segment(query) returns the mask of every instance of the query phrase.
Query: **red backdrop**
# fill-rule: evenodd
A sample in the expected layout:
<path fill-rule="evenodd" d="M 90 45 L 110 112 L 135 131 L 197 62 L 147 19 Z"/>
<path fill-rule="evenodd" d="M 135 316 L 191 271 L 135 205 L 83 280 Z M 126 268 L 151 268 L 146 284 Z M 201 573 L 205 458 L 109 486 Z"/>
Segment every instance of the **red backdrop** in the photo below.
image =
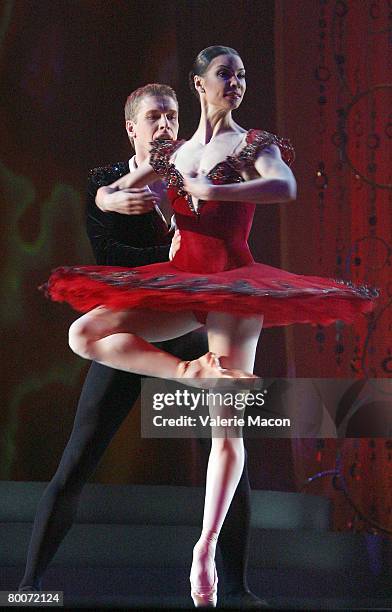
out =
<path fill-rule="evenodd" d="M 296 326 L 286 332 L 288 371 L 296 377 L 356 378 L 363 377 L 390 378 L 392 373 L 391 303 L 392 287 L 390 279 L 392 244 L 391 187 L 391 147 L 392 129 L 391 100 L 390 3 L 372 1 L 280 0 L 276 2 L 275 33 L 277 109 L 279 129 L 294 141 L 297 153 L 295 171 L 299 186 L 299 196 L 295 205 L 282 207 L 281 216 L 282 265 L 293 271 L 331 276 L 379 287 L 382 293 L 374 317 L 360 320 L 352 327 L 333 326 L 327 329 Z M 350 494 L 365 514 L 392 530 L 391 440 L 381 439 L 364 439 L 339 441 L 329 440 L 325 443 L 308 440 L 295 440 L 292 445 L 297 483 L 302 483 L 305 477 L 334 467 L 336 455 L 340 450 Z M 308 491 L 326 493 L 335 500 L 335 525 L 340 528 L 352 527 L 354 513 L 328 478 L 316 481 Z M 368 432 L 377 416 L 375 407 L 366 415 Z M 385 404 L 392 408 L 391 394 L 385 396 Z M 363 528 L 363 524 L 357 522 L 354 527 Z"/>

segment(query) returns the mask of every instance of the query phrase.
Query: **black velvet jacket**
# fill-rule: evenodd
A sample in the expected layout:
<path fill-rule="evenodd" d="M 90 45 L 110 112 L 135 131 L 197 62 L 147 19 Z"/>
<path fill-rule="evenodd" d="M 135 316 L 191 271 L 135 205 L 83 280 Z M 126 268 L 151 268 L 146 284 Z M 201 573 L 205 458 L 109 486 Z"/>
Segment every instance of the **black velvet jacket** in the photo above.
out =
<path fill-rule="evenodd" d="M 119 162 L 108 166 L 92 169 L 89 174 L 86 216 L 86 229 L 98 265 L 135 267 L 168 260 L 170 244 L 172 236 L 165 223 L 156 210 L 140 215 L 126 215 L 113 212 L 103 212 L 95 205 L 95 196 L 99 187 L 110 184 L 130 171 L 128 162 Z"/>

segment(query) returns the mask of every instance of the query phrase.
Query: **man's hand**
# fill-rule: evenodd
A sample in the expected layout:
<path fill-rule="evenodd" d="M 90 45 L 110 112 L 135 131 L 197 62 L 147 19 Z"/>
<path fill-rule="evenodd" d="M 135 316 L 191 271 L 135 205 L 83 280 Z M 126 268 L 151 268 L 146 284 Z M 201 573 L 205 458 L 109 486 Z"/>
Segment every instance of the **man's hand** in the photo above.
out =
<path fill-rule="evenodd" d="M 179 230 L 177 229 L 174 234 L 169 252 L 169 260 L 172 261 L 172 260 L 179 249 L 180 247 L 181 238 Z"/>
<path fill-rule="evenodd" d="M 120 214 L 131 215 L 138 215 L 146 213 L 150 211 L 154 208 L 155 203 L 159 201 L 159 195 L 146 187 L 124 189 L 118 190 L 109 186 L 105 186 L 98 189 L 95 201 L 98 208 L 104 212 L 116 212 Z"/>

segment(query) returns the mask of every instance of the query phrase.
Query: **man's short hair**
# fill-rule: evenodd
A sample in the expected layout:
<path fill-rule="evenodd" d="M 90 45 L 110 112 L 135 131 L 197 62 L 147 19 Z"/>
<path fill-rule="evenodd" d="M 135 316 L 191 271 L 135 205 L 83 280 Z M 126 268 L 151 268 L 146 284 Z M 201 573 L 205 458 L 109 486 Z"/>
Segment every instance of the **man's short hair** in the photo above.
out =
<path fill-rule="evenodd" d="M 130 120 L 135 122 L 138 113 L 140 101 L 147 96 L 170 96 L 176 103 L 178 108 L 178 100 L 175 91 L 169 86 L 165 84 L 153 83 L 139 88 L 132 92 L 128 97 L 126 101 L 124 110 L 125 114 L 125 121 Z"/>

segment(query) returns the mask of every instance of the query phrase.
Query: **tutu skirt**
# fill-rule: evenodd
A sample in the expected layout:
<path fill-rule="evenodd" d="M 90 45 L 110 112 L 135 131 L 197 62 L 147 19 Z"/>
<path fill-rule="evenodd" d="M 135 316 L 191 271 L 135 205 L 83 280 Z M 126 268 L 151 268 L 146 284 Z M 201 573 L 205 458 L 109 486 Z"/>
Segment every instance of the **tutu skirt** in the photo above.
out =
<path fill-rule="evenodd" d="M 338 320 L 351 324 L 358 315 L 370 313 L 375 306 L 378 291 L 365 285 L 355 285 L 347 281 L 295 274 L 259 263 L 254 263 L 222 272 L 203 274 L 179 270 L 170 261 L 133 268 L 100 266 L 60 267 L 53 271 L 47 283 L 41 287 L 53 301 L 66 302 L 79 312 L 84 313 L 100 305 L 113 310 L 137 309 L 164 312 L 193 311 L 200 322 L 205 323 L 208 312 L 225 312 L 244 317 L 259 315 L 264 315 L 263 327 L 282 326 L 298 323 L 328 325 Z"/>

